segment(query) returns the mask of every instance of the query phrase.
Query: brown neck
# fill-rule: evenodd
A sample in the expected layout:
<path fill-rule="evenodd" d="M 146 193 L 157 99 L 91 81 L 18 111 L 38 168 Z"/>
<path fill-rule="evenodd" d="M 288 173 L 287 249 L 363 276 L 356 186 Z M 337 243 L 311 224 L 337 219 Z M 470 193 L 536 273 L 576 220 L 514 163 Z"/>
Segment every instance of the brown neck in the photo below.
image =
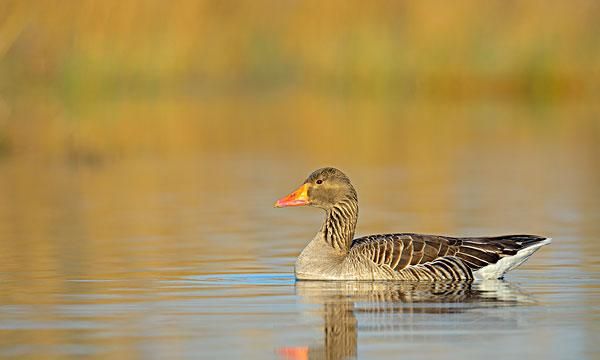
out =
<path fill-rule="evenodd" d="M 358 215 L 358 201 L 352 198 L 348 198 L 333 206 L 332 208 L 326 210 L 326 218 L 321 230 L 325 242 L 333 248 L 344 253 L 348 252 L 354 236 Z"/>

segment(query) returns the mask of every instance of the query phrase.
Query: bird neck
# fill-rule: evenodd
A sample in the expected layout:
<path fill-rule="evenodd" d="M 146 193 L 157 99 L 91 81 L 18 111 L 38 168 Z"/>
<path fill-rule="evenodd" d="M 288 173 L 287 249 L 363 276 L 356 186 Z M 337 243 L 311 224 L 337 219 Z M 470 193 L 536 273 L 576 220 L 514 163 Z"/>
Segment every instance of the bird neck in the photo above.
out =
<path fill-rule="evenodd" d="M 321 232 L 326 243 L 336 250 L 346 253 L 348 252 L 354 236 L 358 215 L 358 201 L 352 198 L 349 198 L 339 202 L 331 208 L 326 210 L 326 216 L 325 221 L 321 229 Z"/>

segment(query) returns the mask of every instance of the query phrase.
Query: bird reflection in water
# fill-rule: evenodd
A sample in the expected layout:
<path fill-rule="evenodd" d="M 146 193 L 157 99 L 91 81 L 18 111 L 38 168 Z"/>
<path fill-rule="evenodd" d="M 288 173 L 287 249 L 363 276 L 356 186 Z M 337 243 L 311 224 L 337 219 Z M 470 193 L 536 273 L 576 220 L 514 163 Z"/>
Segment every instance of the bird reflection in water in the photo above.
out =
<path fill-rule="evenodd" d="M 306 346 L 293 346 L 280 348 L 276 351 L 284 359 L 351 359 L 357 356 L 358 330 L 369 331 L 409 334 L 407 340 L 403 335 L 400 340 L 420 341 L 414 337 L 423 337 L 423 331 L 412 331 L 416 326 L 423 330 L 424 324 L 413 317 L 430 314 L 434 315 L 451 316 L 447 319 L 453 331 L 460 330 L 460 324 L 473 330 L 473 320 L 453 322 L 452 317 L 479 309 L 487 309 L 529 304 L 534 303 L 531 297 L 508 282 L 500 280 L 491 280 L 480 282 L 447 282 L 423 283 L 392 282 L 302 281 L 296 282 L 296 292 L 304 303 L 324 304 L 319 312 L 324 321 L 323 343 Z M 515 327 L 516 319 L 490 316 L 495 328 Z"/>

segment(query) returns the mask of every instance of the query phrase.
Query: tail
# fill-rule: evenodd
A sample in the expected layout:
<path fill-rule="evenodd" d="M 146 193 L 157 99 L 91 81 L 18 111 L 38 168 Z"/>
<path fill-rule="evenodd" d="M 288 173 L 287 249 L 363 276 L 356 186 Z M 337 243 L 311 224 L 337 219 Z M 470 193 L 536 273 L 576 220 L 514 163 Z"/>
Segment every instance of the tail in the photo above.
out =
<path fill-rule="evenodd" d="M 536 251 L 543 246 L 551 243 L 553 239 L 532 235 L 512 235 L 508 236 L 503 236 L 495 238 L 491 238 L 490 241 L 497 242 L 505 247 L 504 250 L 505 255 L 499 258 L 498 262 L 484 266 L 473 272 L 474 278 L 478 280 L 487 279 L 498 279 L 503 277 L 505 273 L 517 267 L 523 263 Z"/>

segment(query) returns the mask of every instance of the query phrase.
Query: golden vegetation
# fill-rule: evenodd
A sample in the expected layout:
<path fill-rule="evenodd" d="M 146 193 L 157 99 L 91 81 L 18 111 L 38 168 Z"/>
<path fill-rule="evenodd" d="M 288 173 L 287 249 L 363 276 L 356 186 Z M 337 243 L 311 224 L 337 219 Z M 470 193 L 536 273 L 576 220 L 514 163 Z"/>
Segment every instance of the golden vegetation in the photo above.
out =
<path fill-rule="evenodd" d="M 362 2 L 200 1 L 161 2 L 157 1 L 91 1 L 43 2 L 5 1 L 0 36 L 0 53 L 5 71 L 13 81 L 8 83 L 24 92 L 32 89 L 23 79 L 55 87 L 64 96 L 104 97 L 143 96 L 171 92 L 215 95 L 233 92 L 288 88 L 333 93 L 385 96 L 416 92 L 446 96 L 480 96 L 480 90 L 492 95 L 571 96 L 585 92 L 597 82 L 600 63 L 600 46 L 597 41 L 599 6 L 593 2 L 577 1 L 573 3 L 536 1 L 521 3 L 462 1 L 446 6 L 433 2 Z"/>
<path fill-rule="evenodd" d="M 162 149 L 163 143 L 183 144 L 184 149 L 199 151 L 218 145 L 235 148 L 235 132 L 291 126 L 299 120 L 311 128 L 320 127 L 355 104 L 372 112 L 357 118 L 359 124 L 382 113 L 407 115 L 399 109 L 410 105 L 420 115 L 418 107 L 429 102 L 461 102 L 514 101 L 537 104 L 589 101 L 599 93 L 600 44 L 597 40 L 600 7 L 593 1 L 551 2 L 458 1 L 448 5 L 435 2 L 285 1 L 130 1 L 3 1 L 0 5 L 0 152 L 83 157 L 114 156 Z M 168 146 L 172 151 L 179 152 L 179 145 Z M 340 127 L 335 121 L 328 127 Z"/>

